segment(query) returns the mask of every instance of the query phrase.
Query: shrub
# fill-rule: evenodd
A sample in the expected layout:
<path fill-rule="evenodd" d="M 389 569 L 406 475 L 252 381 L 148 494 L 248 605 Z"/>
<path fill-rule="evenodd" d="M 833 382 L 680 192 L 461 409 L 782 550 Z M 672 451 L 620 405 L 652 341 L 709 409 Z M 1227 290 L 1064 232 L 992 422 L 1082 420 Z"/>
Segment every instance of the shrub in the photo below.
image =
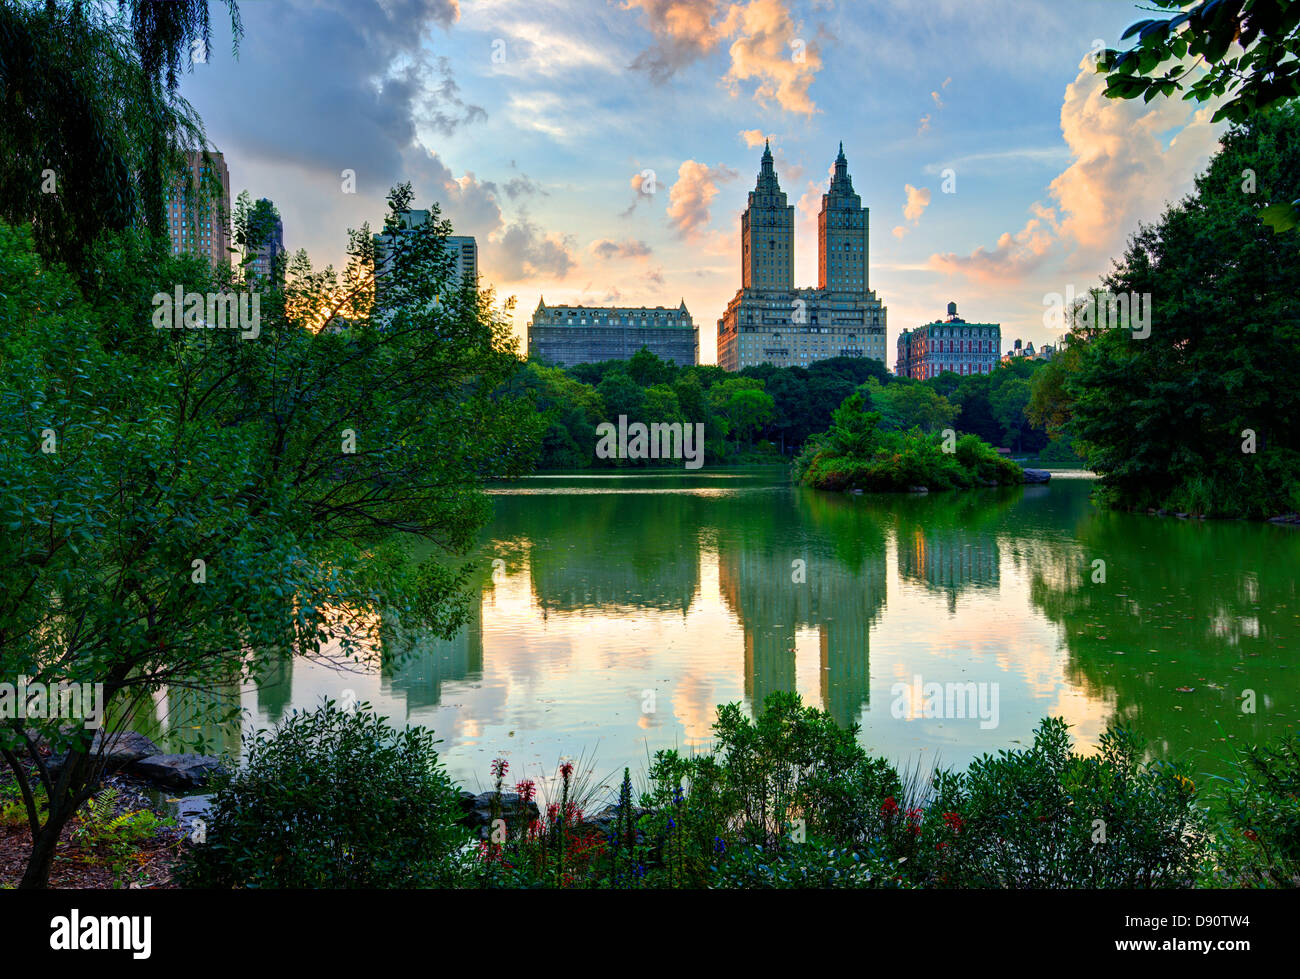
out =
<path fill-rule="evenodd" d="M 1142 743 L 1124 730 L 1110 729 L 1101 737 L 1099 754 L 1084 757 L 1073 753 L 1064 720 L 1057 718 L 1042 721 L 1030 748 L 980 757 L 962 773 L 944 772 L 935 777 L 935 794 L 925 815 L 922 852 L 930 860 L 930 873 L 936 883 L 950 886 L 1136 888 L 1193 886 L 1207 854 L 1208 838 L 1201 828 L 1194 783 L 1173 763 L 1142 764 Z"/>
<path fill-rule="evenodd" d="M 458 873 L 457 855 L 469 836 L 455 824 L 458 810 L 452 786 L 437 758 L 432 732 L 417 727 L 395 730 L 364 704 L 352 713 L 328 701 L 312 712 L 295 712 L 272 732 L 261 731 L 246 747 L 245 767 L 218 777 L 204 842 L 186 850 L 181 877 L 189 887 L 345 888 L 443 886 L 454 882 Z"/>
<path fill-rule="evenodd" d="M 1217 884 L 1275 887 L 1300 887 L 1300 737 L 1288 736 L 1266 746 L 1249 746 L 1235 761 L 1239 775 L 1224 792 L 1225 824 L 1216 842 Z"/>

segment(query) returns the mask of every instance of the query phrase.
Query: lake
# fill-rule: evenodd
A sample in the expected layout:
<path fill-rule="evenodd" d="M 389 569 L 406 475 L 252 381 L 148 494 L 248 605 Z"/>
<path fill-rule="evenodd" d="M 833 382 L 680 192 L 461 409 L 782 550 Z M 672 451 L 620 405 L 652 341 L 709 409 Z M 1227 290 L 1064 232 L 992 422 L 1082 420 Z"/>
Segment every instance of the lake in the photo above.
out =
<path fill-rule="evenodd" d="M 487 788 L 492 758 L 510 760 L 509 780 L 552 774 L 561 757 L 578 759 L 600 782 L 642 772 L 655 749 L 706 749 L 716 704 L 741 700 L 751 708 L 773 691 L 791 690 L 859 730 L 864 745 L 906 767 L 961 766 L 981 753 L 1028 744 L 1041 717 L 1063 716 L 1081 745 L 1091 747 L 1110 721 L 1131 727 L 1148 740 L 1153 757 L 1187 757 L 1197 771 L 1223 772 L 1232 745 L 1294 730 L 1300 722 L 1299 530 L 1265 524 L 1190 520 L 1098 511 L 1088 500 L 1092 482 L 1084 473 L 1057 473 L 1048 485 L 921 495 L 839 495 L 792 487 L 782 468 L 622 475 L 538 476 L 491 490 L 496 511 L 475 561 L 483 573 L 472 622 L 455 639 L 423 641 L 414 656 L 395 668 L 350 673 L 292 657 L 273 662 L 262 684 L 225 692 L 261 727 L 327 697 L 368 701 L 394 721 L 432 727 L 451 775 L 473 788 Z M 168 705 L 168 723 L 180 731 L 191 709 L 183 692 Z M 236 724 L 210 730 L 221 748 L 238 750 Z"/>

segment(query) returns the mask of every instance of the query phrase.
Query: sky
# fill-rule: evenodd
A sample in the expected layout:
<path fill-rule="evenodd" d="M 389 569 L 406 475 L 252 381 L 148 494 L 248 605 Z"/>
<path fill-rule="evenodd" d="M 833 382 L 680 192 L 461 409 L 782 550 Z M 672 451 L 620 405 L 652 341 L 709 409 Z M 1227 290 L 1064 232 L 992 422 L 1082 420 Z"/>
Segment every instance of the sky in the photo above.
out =
<path fill-rule="evenodd" d="M 870 212 L 870 284 L 887 308 L 889 367 L 898 332 L 942 317 L 950 300 L 968 321 L 1001 323 L 1004 350 L 1018 337 L 1038 345 L 1055 341 L 1044 296 L 1096 286 L 1136 229 L 1190 192 L 1225 128 L 1208 122 L 1213 109 L 1178 100 L 1108 101 L 1089 57 L 1144 15 L 1126 0 L 241 0 L 244 37 L 233 53 L 228 19 L 214 2 L 212 46 L 180 83 L 230 170 L 232 192 L 271 198 L 282 213 L 286 247 L 307 250 L 316 266 L 344 264 L 348 228 L 382 225 L 388 188 L 409 179 L 420 208 L 436 202 L 457 232 L 479 241 L 481 277 L 503 303 L 514 296 L 513 320 L 520 339 L 536 303 L 675 307 L 683 298 L 700 330 L 701 362 L 716 362 L 716 323 L 740 284 L 740 218 L 770 137 L 781 186 L 795 207 L 795 286 L 817 284 L 816 217 L 841 140 L 855 189 Z"/>

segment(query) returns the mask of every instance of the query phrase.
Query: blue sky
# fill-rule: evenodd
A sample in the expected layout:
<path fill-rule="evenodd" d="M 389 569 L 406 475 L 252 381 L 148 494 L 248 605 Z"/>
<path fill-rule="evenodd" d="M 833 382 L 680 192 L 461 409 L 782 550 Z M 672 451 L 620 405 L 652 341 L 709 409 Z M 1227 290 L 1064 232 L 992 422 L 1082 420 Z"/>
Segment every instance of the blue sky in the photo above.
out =
<path fill-rule="evenodd" d="M 715 361 L 717 320 L 740 282 L 739 216 L 758 170 L 763 137 L 771 137 L 781 184 L 796 208 L 796 285 L 816 284 L 816 215 L 840 139 L 855 187 L 871 211 L 871 284 L 888 308 L 890 365 L 897 332 L 940 316 L 951 299 L 968 320 L 1002 323 L 1004 348 L 1017 336 L 1041 345 L 1055 336 L 1043 323 L 1044 294 L 1094 286 L 1135 228 L 1190 191 L 1222 134 L 1205 111 L 1180 101 L 1124 103 L 1105 100 L 1085 58 L 1099 41 L 1112 46 L 1142 12 L 1127 0 L 966 0 L 799 2 L 788 0 L 244 0 L 240 7 L 247 35 L 232 58 L 227 25 L 215 24 L 212 51 L 180 85 L 229 163 L 233 190 L 272 198 L 283 213 L 287 246 L 307 249 L 317 266 L 342 263 L 347 227 L 382 223 L 387 187 L 409 178 L 421 207 L 436 200 L 457 231 L 479 237 L 482 275 L 502 299 L 514 295 L 517 333 L 542 294 L 551 303 L 676 305 L 683 297 L 701 330 L 701 360 Z M 356 170 L 356 193 L 343 193 L 342 170 Z M 945 169 L 954 173 L 953 193 L 943 193 Z"/>

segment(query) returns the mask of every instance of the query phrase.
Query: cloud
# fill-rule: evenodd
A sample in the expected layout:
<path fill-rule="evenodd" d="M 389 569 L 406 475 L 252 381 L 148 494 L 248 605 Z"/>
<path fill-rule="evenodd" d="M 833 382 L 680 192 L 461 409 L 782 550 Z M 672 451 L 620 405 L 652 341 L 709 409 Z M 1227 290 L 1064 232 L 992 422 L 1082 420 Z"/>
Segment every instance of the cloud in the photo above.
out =
<path fill-rule="evenodd" d="M 590 249 L 593 254 L 603 259 L 620 258 L 639 258 L 648 257 L 652 251 L 651 247 L 643 241 L 629 238 L 618 242 L 608 239 L 600 239 L 592 242 Z"/>
<path fill-rule="evenodd" d="M 786 111 L 809 115 L 817 111 L 808 89 L 822 65 L 818 44 L 803 39 L 784 0 L 753 0 L 727 3 L 722 0 L 624 0 L 623 10 L 640 10 L 655 42 L 634 59 L 631 68 L 647 72 L 653 81 L 661 84 L 683 68 L 712 54 L 726 43 L 729 66 L 722 80 L 735 95 L 743 82 L 755 82 L 753 98 L 763 105 L 775 105 Z"/>
<path fill-rule="evenodd" d="M 1073 162 L 1049 186 L 1062 214 L 1061 234 L 1093 252 L 1117 251 L 1139 217 L 1155 218 L 1177 190 L 1190 189 L 1191 180 L 1217 148 L 1219 128 L 1209 123 L 1216 104 L 1189 113 L 1188 104 L 1179 99 L 1156 98 L 1152 103 L 1106 99 L 1104 81 L 1084 59 L 1079 76 L 1067 87 L 1061 111 L 1061 128 Z M 1173 129 L 1179 129 L 1166 149 L 1161 138 Z"/>
<path fill-rule="evenodd" d="M 248 4 L 240 9 L 246 30 L 239 49 L 238 71 L 198 72 L 184 79 L 184 93 L 201 114 L 209 133 L 224 133 L 222 151 L 240 161 L 293 165 L 318 178 L 337 182 L 340 168 L 352 168 L 366 186 L 386 188 L 406 176 L 406 158 L 418 145 L 422 128 L 445 135 L 487 118 L 484 109 L 463 101 L 447 60 L 431 55 L 424 39 L 435 30 L 450 28 L 461 16 L 456 0 L 391 0 L 381 4 L 339 0 L 284 0 L 273 4 Z"/>
<path fill-rule="evenodd" d="M 775 104 L 785 111 L 812 116 L 817 110 L 808 90 L 822 65 L 818 45 L 801 38 L 786 6 L 781 0 L 753 0 L 748 5 L 732 4 L 722 31 L 729 37 L 734 37 L 729 49 L 731 65 L 725 79 L 735 93 L 740 82 L 756 80 L 754 99 L 764 105 Z"/>
<path fill-rule="evenodd" d="M 893 227 L 892 231 L 893 235 L 901 240 L 908 233 L 908 229 L 904 226 L 901 225 Z"/>
<path fill-rule="evenodd" d="M 629 179 L 629 183 L 634 193 L 633 199 L 626 210 L 622 212 L 621 216 L 628 217 L 634 212 L 638 204 L 644 201 L 652 201 L 658 189 L 658 180 L 656 171 L 651 168 L 644 168 L 633 173 Z"/>
<path fill-rule="evenodd" d="M 718 183 L 733 179 L 738 175 L 736 170 L 724 165 L 713 167 L 688 159 L 681 164 L 678 171 L 678 178 L 670 190 L 668 213 L 669 222 L 684 239 L 697 239 L 702 235 L 710 220 L 709 206 L 718 193 Z"/>
<path fill-rule="evenodd" d="M 713 21 L 722 6 L 721 0 L 625 0 L 623 10 L 640 9 L 654 38 L 652 46 L 636 56 L 631 68 L 646 71 L 655 82 L 664 82 L 680 69 L 708 55 L 722 38 Z"/>
<path fill-rule="evenodd" d="M 1071 163 L 1047 187 L 1055 207 L 1039 201 L 1030 206 L 1032 216 L 1018 233 L 1003 233 L 992 251 L 980 246 L 967 256 L 932 254 L 929 267 L 950 273 L 960 272 L 977 281 L 1015 281 L 1035 269 L 1056 243 L 1072 250 L 1075 264 L 1097 264 L 1122 252 L 1126 239 L 1140 220 L 1155 220 L 1168 202 L 1181 198 L 1217 147 L 1220 128 L 1209 123 L 1216 103 L 1195 110 L 1182 100 L 1158 98 L 1150 103 L 1105 98 L 1105 81 L 1084 58 L 1075 81 L 1067 86 L 1061 110 L 1061 127 Z M 1166 147 L 1164 135 L 1174 132 Z"/>
<path fill-rule="evenodd" d="M 765 134 L 762 129 L 752 129 L 748 130 L 742 130 L 739 134 L 745 143 L 747 148 L 753 148 L 764 144 L 767 140 L 771 138 L 769 134 Z"/>
<path fill-rule="evenodd" d="M 1054 238 L 1042 225 L 1042 221 L 1032 217 L 1021 231 L 1015 234 L 1003 233 L 992 251 L 980 245 L 968 256 L 960 256 L 953 253 L 931 255 L 929 263 L 930 267 L 949 274 L 959 272 L 974 280 L 984 282 L 1012 282 L 1020 279 L 1039 266 L 1051 248 Z"/>
<path fill-rule="evenodd" d="M 919 135 L 925 132 L 930 128 L 931 117 L 929 113 L 923 115 L 919 121 L 917 133 Z"/>
<path fill-rule="evenodd" d="M 578 70 L 592 69 L 613 73 L 621 71 L 621 65 L 610 52 L 609 48 L 590 43 L 578 31 L 564 32 L 541 20 L 519 19 L 512 16 L 496 18 L 493 25 L 504 32 L 509 39 L 494 62 L 496 73 L 523 78 L 554 77 Z"/>
<path fill-rule="evenodd" d="M 916 188 L 909 184 L 905 184 L 906 202 L 903 209 L 904 219 L 913 223 L 917 223 L 931 201 L 931 192 L 926 188 Z"/>
<path fill-rule="evenodd" d="M 498 236 L 489 240 L 488 255 L 502 282 L 518 282 L 542 278 L 563 280 L 577 265 L 571 236 L 544 232 L 525 215 L 509 226 Z"/>

